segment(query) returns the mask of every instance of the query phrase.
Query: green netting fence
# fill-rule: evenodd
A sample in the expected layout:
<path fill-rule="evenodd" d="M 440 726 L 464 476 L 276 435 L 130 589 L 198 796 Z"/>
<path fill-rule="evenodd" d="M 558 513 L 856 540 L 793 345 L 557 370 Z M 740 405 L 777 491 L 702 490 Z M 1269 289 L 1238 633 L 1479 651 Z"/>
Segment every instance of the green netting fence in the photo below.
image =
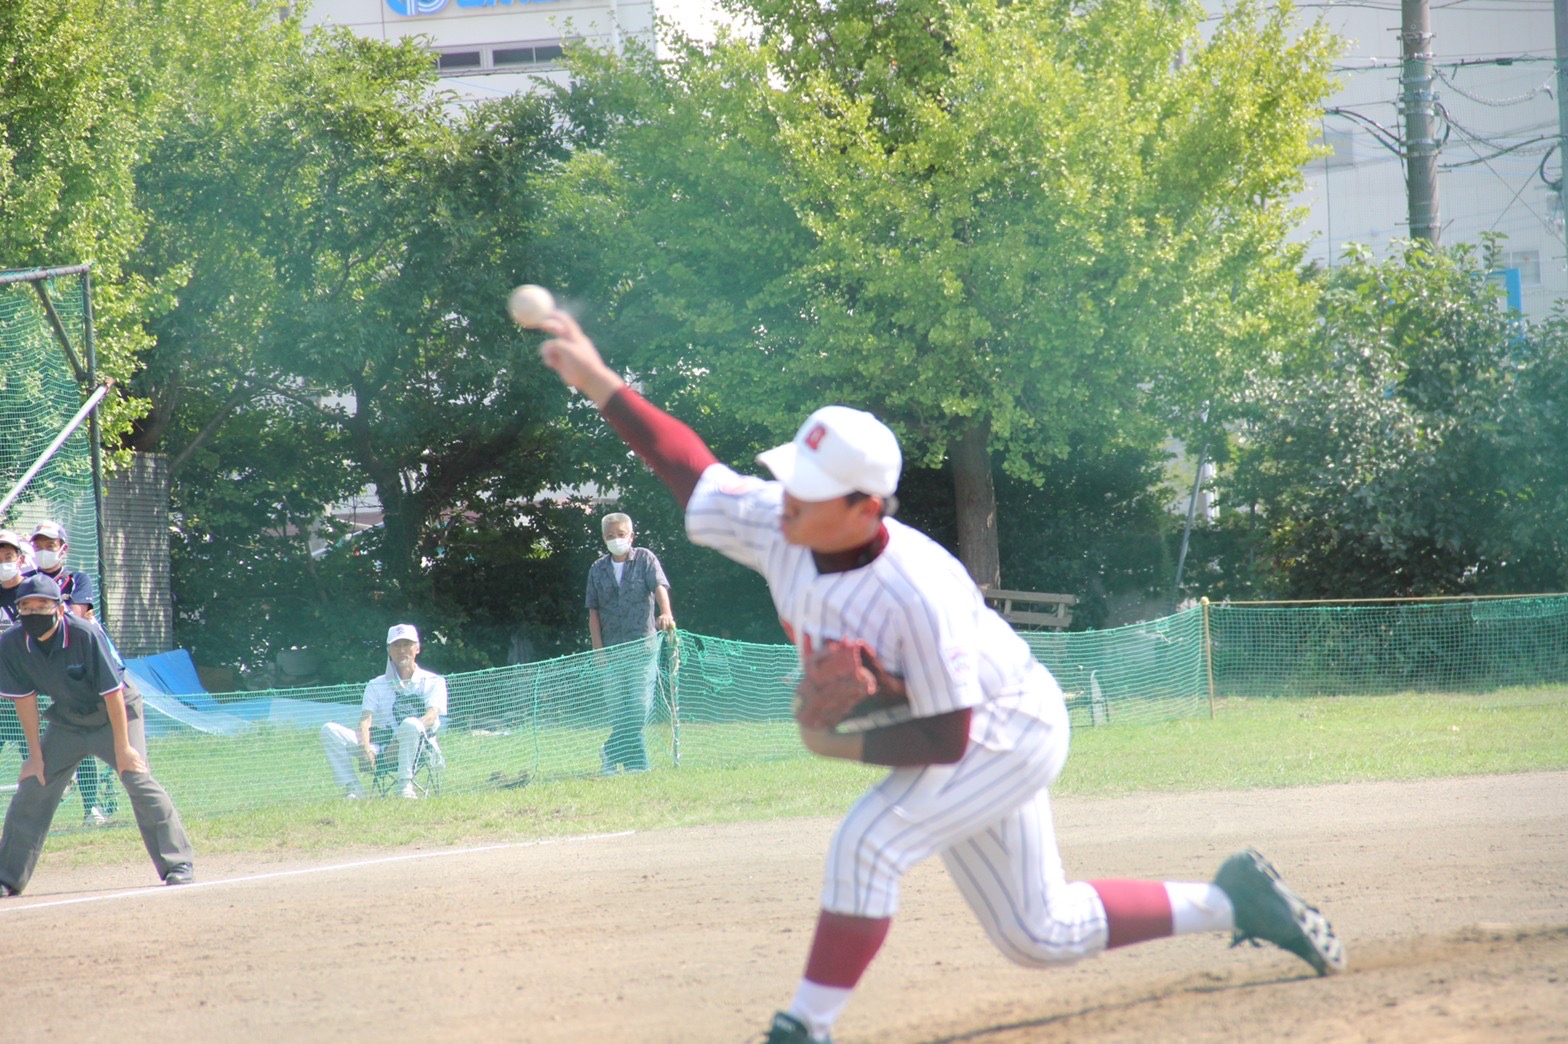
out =
<path fill-rule="evenodd" d="M 1062 682 L 1075 728 L 1121 727 L 1214 714 L 1215 697 L 1371 696 L 1404 692 L 1486 692 L 1516 686 L 1568 686 L 1568 595 L 1359 605 L 1203 605 L 1150 622 L 1097 632 L 1044 632 L 1024 634 L 1035 654 Z M 188 817 L 337 799 L 318 734 L 324 722 L 356 723 L 363 684 L 223 695 L 147 696 L 150 752 L 155 771 Z M 637 643 L 535 663 L 449 676 L 450 714 L 439 733 L 445 759 L 441 795 L 463 794 L 597 775 L 610 725 L 606 685 L 645 667 L 649 653 Z M 645 735 L 654 772 L 806 757 L 788 710 L 798 668 L 795 650 L 673 631 L 660 642 L 655 698 Z M 10 744 L 0 754 L 0 780 L 15 781 L 18 753 Z M 71 827 L 78 821 L 68 805 L 57 823 Z"/>
<path fill-rule="evenodd" d="M 1213 663 L 1218 695 L 1251 696 L 1376 695 L 1398 692 L 1485 692 L 1509 687 L 1559 685 L 1568 680 L 1568 595 L 1534 597 L 1454 599 L 1309 606 L 1265 603 L 1210 606 Z"/>
<path fill-rule="evenodd" d="M 90 283 L 86 265 L 66 268 L 0 272 L 0 497 L 9 493 L 84 405 L 84 388 L 92 386 Z M 70 536 L 69 567 L 99 577 L 98 518 L 93 478 L 93 446 L 89 424 L 82 424 L 55 452 L 0 517 L 0 528 L 18 529 L 25 538 L 37 522 L 47 518 L 62 522 Z"/>

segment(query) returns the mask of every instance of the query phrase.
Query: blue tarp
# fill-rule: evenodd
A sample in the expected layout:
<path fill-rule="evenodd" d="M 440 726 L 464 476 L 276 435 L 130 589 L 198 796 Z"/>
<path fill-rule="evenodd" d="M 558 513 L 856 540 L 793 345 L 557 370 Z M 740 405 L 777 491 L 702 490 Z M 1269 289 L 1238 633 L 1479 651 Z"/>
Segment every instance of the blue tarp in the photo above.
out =
<path fill-rule="evenodd" d="M 188 651 L 180 648 L 169 652 L 126 660 L 126 667 L 140 679 L 146 682 L 159 693 L 179 696 L 182 701 L 195 709 L 214 711 L 220 709 L 219 704 L 208 695 Z"/>
<path fill-rule="evenodd" d="M 282 698 L 259 698 L 220 703 L 204 691 L 188 651 L 179 649 L 153 656 L 134 658 L 126 662 L 127 674 L 143 695 L 147 736 L 159 736 L 190 729 L 210 734 L 231 735 L 261 722 L 280 727 L 319 729 L 324 722 L 335 721 L 352 727 L 359 719 L 359 706 Z"/>

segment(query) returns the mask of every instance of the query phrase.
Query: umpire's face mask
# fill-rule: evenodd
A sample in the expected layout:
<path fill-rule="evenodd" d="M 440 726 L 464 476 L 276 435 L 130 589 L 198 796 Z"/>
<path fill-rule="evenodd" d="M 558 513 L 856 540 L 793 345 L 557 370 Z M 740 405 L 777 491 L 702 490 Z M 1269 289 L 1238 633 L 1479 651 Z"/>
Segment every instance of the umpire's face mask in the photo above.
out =
<path fill-rule="evenodd" d="M 51 611 L 46 613 L 25 613 L 20 616 L 20 621 L 26 632 L 36 640 L 40 640 L 54 628 L 58 621 L 59 617 L 57 612 Z"/>

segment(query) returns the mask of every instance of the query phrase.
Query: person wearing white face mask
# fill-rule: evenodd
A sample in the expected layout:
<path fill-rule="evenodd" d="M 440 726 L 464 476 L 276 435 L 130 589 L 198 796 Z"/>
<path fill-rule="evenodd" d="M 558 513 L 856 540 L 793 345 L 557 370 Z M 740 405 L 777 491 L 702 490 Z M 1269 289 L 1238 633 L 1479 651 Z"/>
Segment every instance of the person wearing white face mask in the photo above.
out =
<path fill-rule="evenodd" d="M 676 629 L 669 597 L 669 582 L 656 555 L 648 549 L 633 547 L 634 531 L 630 516 L 618 512 L 605 515 L 600 526 L 608 553 L 595 561 L 589 570 L 586 597 L 592 646 L 596 650 L 633 642 L 643 643 L 632 667 L 619 669 L 607 682 L 612 730 L 601 752 L 601 775 L 612 775 L 621 767 L 628 772 L 646 772 L 650 766 L 642 731 L 650 708 L 657 676 L 657 632 Z"/>
<path fill-rule="evenodd" d="M 16 597 L 25 573 L 30 572 L 25 557 L 28 548 L 22 537 L 10 530 L 0 530 L 0 632 L 17 622 Z M 10 701 L 0 700 L 0 752 L 9 743 L 15 744 L 23 761 L 27 760 L 29 752 L 22 726 Z"/>
<path fill-rule="evenodd" d="M 15 622 L 18 616 L 15 606 L 16 592 L 24 575 L 30 571 L 26 559 L 27 545 L 17 533 L 9 530 L 0 530 L 0 630 Z"/>
<path fill-rule="evenodd" d="M 61 523 L 47 520 L 37 524 L 32 532 L 31 543 L 35 568 L 56 582 L 71 613 L 81 618 L 92 619 L 95 593 L 92 579 L 87 573 L 64 568 L 69 541 Z"/>

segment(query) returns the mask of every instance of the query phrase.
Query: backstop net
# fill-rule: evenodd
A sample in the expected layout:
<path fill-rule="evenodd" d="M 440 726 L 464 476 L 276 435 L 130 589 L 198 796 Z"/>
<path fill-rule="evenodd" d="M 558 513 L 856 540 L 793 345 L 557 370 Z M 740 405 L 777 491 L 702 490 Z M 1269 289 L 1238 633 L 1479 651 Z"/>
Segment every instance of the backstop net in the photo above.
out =
<path fill-rule="evenodd" d="M 94 383 L 88 266 L 0 272 L 0 497 L 10 494 L 82 407 Z M 88 573 L 98 582 L 99 538 L 90 424 L 84 423 L 47 459 L 0 516 L 0 528 L 15 529 L 26 539 L 37 522 L 50 518 L 65 526 L 69 539 L 68 568 Z"/>

